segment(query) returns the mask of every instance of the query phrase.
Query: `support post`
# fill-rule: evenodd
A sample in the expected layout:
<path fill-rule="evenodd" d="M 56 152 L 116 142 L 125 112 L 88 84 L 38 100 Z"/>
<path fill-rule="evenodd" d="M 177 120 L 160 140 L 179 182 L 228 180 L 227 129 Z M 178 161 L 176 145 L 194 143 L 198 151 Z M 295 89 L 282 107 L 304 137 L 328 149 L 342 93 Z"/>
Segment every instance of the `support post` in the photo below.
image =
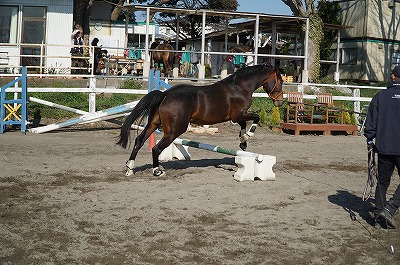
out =
<path fill-rule="evenodd" d="M 92 92 L 90 92 L 89 95 L 89 113 L 95 113 L 96 111 L 96 93 Z M 94 77 L 90 77 L 89 80 L 89 88 L 93 90 L 94 91 L 96 87 L 96 78 Z"/>
<path fill-rule="evenodd" d="M 304 60 L 304 64 L 303 62 L 304 67 L 302 73 L 302 83 L 308 83 L 308 58 L 309 54 L 308 50 L 309 46 L 309 18 L 307 18 L 306 21 L 306 28 L 304 42 L 304 56 L 305 54 Z"/>
<path fill-rule="evenodd" d="M 205 36 L 206 18 L 206 11 L 203 11 L 202 14 L 202 30 L 201 49 L 201 58 L 199 66 L 198 64 L 199 72 L 199 79 L 205 79 Z"/>
<path fill-rule="evenodd" d="M 146 26 L 145 45 L 145 51 L 143 67 L 143 77 L 145 78 L 150 76 L 148 76 L 149 72 L 151 63 L 151 59 L 149 55 L 149 41 L 150 23 L 150 7 L 147 7 L 146 10 Z"/>
<path fill-rule="evenodd" d="M 334 77 L 335 82 L 338 83 L 339 83 L 340 77 L 339 70 L 340 54 L 340 30 L 338 30 L 337 37 L 337 41 L 336 58 L 336 67 Z"/>

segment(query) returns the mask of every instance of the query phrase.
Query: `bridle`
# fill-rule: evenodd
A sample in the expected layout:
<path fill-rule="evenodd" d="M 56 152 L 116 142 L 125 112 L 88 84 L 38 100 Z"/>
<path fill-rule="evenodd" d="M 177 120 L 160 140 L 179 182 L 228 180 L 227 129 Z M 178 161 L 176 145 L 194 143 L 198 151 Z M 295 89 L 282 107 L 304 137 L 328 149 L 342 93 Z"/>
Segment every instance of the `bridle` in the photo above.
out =
<path fill-rule="evenodd" d="M 274 73 L 275 79 L 275 83 L 271 91 L 266 93 L 268 94 L 268 96 L 274 101 L 283 94 L 283 93 L 282 89 L 275 97 L 271 95 L 277 87 L 277 85 L 279 81 L 277 73 L 276 72 Z M 268 82 L 268 78 L 262 85 L 264 87 Z"/>

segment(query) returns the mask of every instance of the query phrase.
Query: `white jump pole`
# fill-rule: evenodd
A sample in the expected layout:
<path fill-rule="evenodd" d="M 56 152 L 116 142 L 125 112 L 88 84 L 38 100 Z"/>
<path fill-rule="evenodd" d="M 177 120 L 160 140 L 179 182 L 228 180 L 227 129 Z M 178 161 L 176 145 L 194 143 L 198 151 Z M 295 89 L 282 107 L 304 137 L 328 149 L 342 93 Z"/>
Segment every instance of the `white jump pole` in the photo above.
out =
<path fill-rule="evenodd" d="M 188 152 L 188 147 L 192 147 L 204 150 L 216 152 L 233 156 L 235 156 L 235 162 L 238 166 L 238 170 L 234 173 L 234 179 L 238 181 L 251 180 L 275 180 L 275 174 L 272 169 L 272 168 L 276 162 L 276 157 L 238 150 L 229 149 L 223 148 L 219 146 L 208 144 L 187 140 L 177 138 L 170 146 L 163 150 L 159 158 L 162 161 L 169 161 L 175 158 L 181 160 L 190 160 L 190 155 Z"/>
<path fill-rule="evenodd" d="M 84 115 L 90 112 L 84 111 L 66 106 L 51 102 L 33 97 L 29 97 L 29 101 L 38 103 L 44 105 L 61 109 L 67 111 L 72 112 L 78 114 Z"/>
<path fill-rule="evenodd" d="M 39 127 L 30 129 L 30 132 L 35 133 L 41 133 L 61 128 L 73 125 L 80 123 L 91 121 L 97 121 L 106 118 L 111 117 L 109 116 L 114 115 L 132 110 L 136 105 L 139 101 L 135 101 L 129 103 L 104 110 L 93 113 L 89 113 L 81 116 L 80 117 L 71 119 L 60 123 L 47 125 L 48 126 Z"/>

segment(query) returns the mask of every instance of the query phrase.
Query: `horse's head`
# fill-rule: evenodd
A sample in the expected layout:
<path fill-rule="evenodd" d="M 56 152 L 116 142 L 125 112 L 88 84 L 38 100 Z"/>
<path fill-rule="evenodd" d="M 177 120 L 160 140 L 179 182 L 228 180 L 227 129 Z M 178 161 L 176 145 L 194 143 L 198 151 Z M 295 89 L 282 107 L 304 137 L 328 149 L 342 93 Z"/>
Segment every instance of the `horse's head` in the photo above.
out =
<path fill-rule="evenodd" d="M 269 97 L 273 100 L 274 104 L 274 106 L 280 107 L 283 103 L 284 98 L 283 97 L 282 85 L 283 81 L 279 70 L 279 67 L 274 67 L 272 71 L 272 74 L 269 74 L 265 80 L 262 85 L 264 89 L 265 92 L 267 92 Z"/>

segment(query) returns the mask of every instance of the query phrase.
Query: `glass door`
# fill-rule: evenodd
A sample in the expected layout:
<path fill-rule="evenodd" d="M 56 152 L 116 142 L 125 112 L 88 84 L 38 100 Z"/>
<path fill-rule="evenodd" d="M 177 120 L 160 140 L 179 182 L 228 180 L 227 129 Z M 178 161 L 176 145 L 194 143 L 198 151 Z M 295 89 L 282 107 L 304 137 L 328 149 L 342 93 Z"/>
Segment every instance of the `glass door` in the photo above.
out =
<path fill-rule="evenodd" d="M 45 43 L 45 36 L 46 28 L 45 30 L 46 20 L 45 16 L 46 12 L 45 7 L 23 7 L 23 21 L 21 47 L 21 66 L 27 66 L 29 72 L 39 73 L 43 72 L 45 50 L 44 46 L 41 45 Z"/>

